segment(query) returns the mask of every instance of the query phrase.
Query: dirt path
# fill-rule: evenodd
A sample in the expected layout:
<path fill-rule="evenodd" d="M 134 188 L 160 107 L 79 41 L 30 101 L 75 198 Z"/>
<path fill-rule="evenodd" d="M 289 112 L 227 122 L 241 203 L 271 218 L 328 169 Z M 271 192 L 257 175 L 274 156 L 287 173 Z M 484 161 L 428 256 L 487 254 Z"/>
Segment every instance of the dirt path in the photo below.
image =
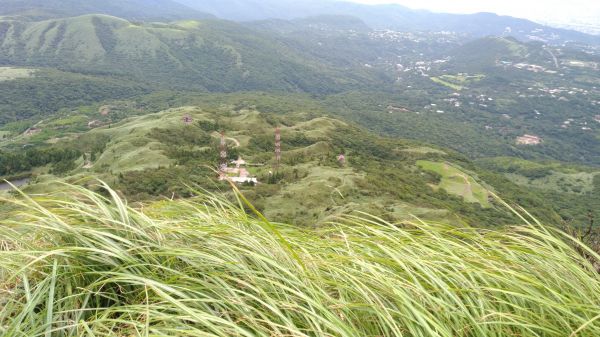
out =
<path fill-rule="evenodd" d="M 471 182 L 470 181 L 467 176 L 463 174 L 464 175 L 460 175 L 464 180 L 466 185 L 462 197 L 464 198 L 469 195 L 473 195 L 473 191 Z"/>
<path fill-rule="evenodd" d="M 237 139 L 229 137 L 226 137 L 226 140 L 229 140 L 235 143 L 235 147 L 233 148 L 239 148 L 241 145 L 239 141 Z"/>

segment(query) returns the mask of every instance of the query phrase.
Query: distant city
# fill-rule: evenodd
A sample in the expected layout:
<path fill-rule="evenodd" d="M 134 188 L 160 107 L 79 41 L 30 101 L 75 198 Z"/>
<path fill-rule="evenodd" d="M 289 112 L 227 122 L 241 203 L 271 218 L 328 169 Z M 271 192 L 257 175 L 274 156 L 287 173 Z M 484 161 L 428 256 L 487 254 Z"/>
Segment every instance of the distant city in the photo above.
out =
<path fill-rule="evenodd" d="M 538 20 L 534 20 L 542 24 L 552 26 L 558 28 L 570 29 L 580 31 L 589 34 L 600 35 L 600 19 L 595 16 L 594 17 L 571 19 L 566 19 L 562 21 L 555 19 L 550 21 Z"/>

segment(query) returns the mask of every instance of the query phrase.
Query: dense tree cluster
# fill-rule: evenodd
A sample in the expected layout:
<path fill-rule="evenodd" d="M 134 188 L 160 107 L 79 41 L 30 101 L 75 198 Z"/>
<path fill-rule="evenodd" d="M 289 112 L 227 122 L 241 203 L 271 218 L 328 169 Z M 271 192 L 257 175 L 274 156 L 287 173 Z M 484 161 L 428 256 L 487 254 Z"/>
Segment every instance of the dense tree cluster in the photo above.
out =
<path fill-rule="evenodd" d="M 8 176 L 26 172 L 34 168 L 51 164 L 57 165 L 57 173 L 62 173 L 67 171 L 71 167 L 74 160 L 82 156 L 82 153 L 78 150 L 70 148 L 49 148 L 41 148 L 25 149 L 21 151 L 14 151 L 8 152 L 4 151 L 0 151 L 0 176 Z"/>

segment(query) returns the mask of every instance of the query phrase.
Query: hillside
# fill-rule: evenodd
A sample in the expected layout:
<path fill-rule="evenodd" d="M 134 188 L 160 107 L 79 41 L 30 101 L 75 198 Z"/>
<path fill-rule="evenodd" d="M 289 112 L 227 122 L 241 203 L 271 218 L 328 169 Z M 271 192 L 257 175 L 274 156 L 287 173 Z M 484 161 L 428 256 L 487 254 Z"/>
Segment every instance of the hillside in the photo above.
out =
<path fill-rule="evenodd" d="M 493 191 L 532 210 L 539 217 L 553 223 L 561 222 L 553 209 L 561 209 L 564 204 L 557 200 L 552 204 L 503 177 L 481 167 L 450 150 L 433 148 L 416 142 L 384 138 L 342 121 L 322 116 L 328 113 L 318 102 L 301 96 L 294 98 L 281 96 L 229 95 L 208 95 L 197 97 L 192 106 L 173 108 L 153 114 L 127 118 L 127 110 L 140 114 L 138 107 L 149 104 L 140 102 L 130 106 L 112 105 L 108 115 L 99 115 L 98 108 L 81 110 L 75 115 L 69 113 L 37 124 L 38 134 L 14 136 L 4 143 L 5 153 L 0 159 L 0 174 L 11 176 L 33 174 L 35 178 L 26 191 L 33 193 L 42 193 L 56 188 L 57 177 L 68 182 L 75 182 L 95 176 L 110 183 L 132 200 L 143 202 L 152 199 L 191 196 L 189 186 L 214 191 L 229 191 L 228 184 L 216 181 L 214 171 L 218 161 L 218 131 L 225 130 L 229 149 L 229 160 L 236 160 L 240 156 L 247 162 L 249 174 L 261 183 L 256 186 L 239 187 L 257 208 L 274 220 L 312 226 L 318 226 L 338 215 L 357 210 L 372 212 L 390 219 L 410 219 L 412 213 L 425 219 L 475 224 L 488 222 L 491 218 L 497 223 L 510 223 L 516 219 L 496 204 L 488 191 Z M 12 150 L 22 149 L 22 144 L 36 145 L 33 151 L 51 151 L 42 155 L 22 153 L 26 157 L 49 158 L 47 162 L 25 164 L 27 159 L 8 155 Z M 280 171 L 273 168 L 274 128 L 281 125 L 283 155 Z M 574 218 L 584 224 L 586 214 L 575 214 Z M 15 169 L 14 163 L 24 159 L 23 170 Z M 187 115 L 194 121 L 188 126 L 182 121 Z M 340 166 L 337 157 L 344 153 L 345 163 Z M 168 98 L 160 96 L 155 99 L 162 101 Z"/>
<path fill-rule="evenodd" d="M 76 0 L 3 0 L 0 6 L 0 16 L 19 17 L 23 17 L 34 20 L 41 20 L 45 19 L 78 16 L 88 14 L 102 14 L 120 17 L 132 20 L 164 20 L 187 19 L 200 19 L 211 18 L 212 16 L 208 14 L 202 13 L 172 0 L 88 0 L 84 1 Z"/>
<path fill-rule="evenodd" d="M 5 20 L 0 22 L 0 64 L 55 67 L 65 70 L 89 74 L 126 76 L 131 79 L 170 88 L 209 91 L 267 90 L 276 91 L 298 91 L 324 93 L 347 89 L 381 85 L 378 72 L 361 69 L 351 72 L 335 65 L 323 65 L 318 58 L 288 46 L 267 33 L 252 30 L 245 26 L 223 21 L 181 21 L 168 24 L 151 23 L 145 24 L 134 23 L 114 17 L 98 15 L 88 15 L 73 18 L 35 22 Z"/>

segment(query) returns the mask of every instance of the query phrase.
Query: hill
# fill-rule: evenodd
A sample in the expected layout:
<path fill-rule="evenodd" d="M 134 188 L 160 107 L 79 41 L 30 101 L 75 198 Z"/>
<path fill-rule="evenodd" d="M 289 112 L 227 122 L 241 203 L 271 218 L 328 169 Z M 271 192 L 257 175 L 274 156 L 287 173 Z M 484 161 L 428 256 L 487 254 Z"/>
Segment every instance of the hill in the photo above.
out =
<path fill-rule="evenodd" d="M 324 65 L 316 57 L 277 40 L 272 34 L 237 24 L 223 21 L 180 21 L 168 24 L 153 23 L 143 24 L 103 15 L 88 15 L 72 18 L 34 22 L 7 20 L 0 21 L 0 63 L 19 66 L 55 67 L 63 70 L 88 74 L 125 76 L 143 83 L 152 83 L 156 86 L 179 89 L 226 92 L 248 90 L 297 91 L 325 93 L 370 86 L 381 86 L 381 76 L 376 71 L 362 68 L 351 71 L 334 64 Z"/>
<path fill-rule="evenodd" d="M 88 0 L 84 1 L 74 0 L 3 0 L 0 9 L 0 16 L 19 17 L 23 17 L 34 20 L 42 20 L 46 19 L 78 16 L 88 14 L 102 14 L 120 17 L 132 20 L 143 20 L 141 21 L 155 20 L 200 19 L 212 18 L 209 14 L 202 13 L 172 0 Z"/>
<path fill-rule="evenodd" d="M 497 206 L 488 191 L 494 191 L 531 209 L 538 217 L 557 224 L 561 221 L 554 210 L 565 206 L 558 201 L 552 204 L 503 177 L 479 166 L 451 150 L 434 148 L 416 142 L 383 138 L 340 120 L 324 116 L 329 112 L 318 103 L 303 96 L 289 97 L 259 94 L 236 94 L 232 95 L 203 95 L 187 101 L 191 106 L 182 106 L 170 96 L 158 96 L 152 99 L 158 102 L 173 101 L 174 108 L 138 117 L 126 118 L 128 109 L 138 114 L 140 106 L 151 107 L 151 102 L 139 102 L 122 106 L 112 104 L 108 115 L 100 115 L 99 108 L 85 109 L 46 120 L 36 125 L 37 133 L 10 136 L 3 144 L 4 156 L 0 158 L 0 174 L 7 176 L 34 175 L 33 184 L 26 189 L 31 193 L 41 193 L 57 188 L 54 184 L 58 178 L 74 183 L 89 176 L 102 178 L 133 200 L 142 202 L 157 198 L 186 197 L 190 195 L 189 185 L 213 191 L 228 191 L 229 185 L 216 180 L 214 170 L 219 160 L 218 131 L 225 130 L 229 149 L 229 160 L 244 159 L 251 177 L 256 177 L 261 184 L 239 187 L 257 208 L 274 220 L 304 225 L 318 226 L 338 215 L 354 210 L 373 212 L 392 219 L 409 219 L 412 213 L 426 219 L 475 224 L 493 219 L 498 223 L 509 223 L 515 220 L 510 213 Z M 283 158 L 280 171 L 273 169 L 274 128 L 281 125 Z M 584 224 L 587 214 L 575 215 L 579 223 Z M 337 158 L 341 153 L 347 158 L 341 166 Z M 21 151 L 25 143 L 32 146 L 30 152 Z M 182 120 L 187 115 L 193 122 L 187 126 Z M 46 161 L 32 161 L 33 158 L 47 158 Z"/>

